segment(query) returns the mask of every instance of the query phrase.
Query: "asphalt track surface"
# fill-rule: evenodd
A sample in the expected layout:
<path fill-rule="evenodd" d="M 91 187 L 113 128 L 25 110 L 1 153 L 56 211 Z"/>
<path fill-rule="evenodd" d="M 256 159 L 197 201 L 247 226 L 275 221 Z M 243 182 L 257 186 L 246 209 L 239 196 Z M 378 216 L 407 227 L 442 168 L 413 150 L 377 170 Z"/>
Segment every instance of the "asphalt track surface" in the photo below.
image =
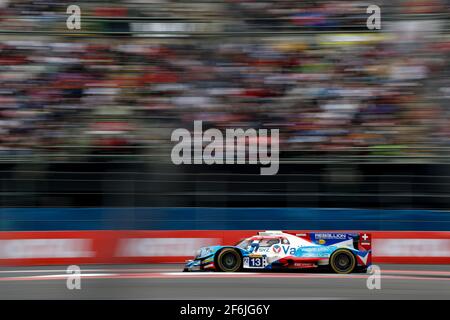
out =
<path fill-rule="evenodd" d="M 89 265 L 81 266 L 81 290 L 67 290 L 67 266 L 9 267 L 0 267 L 0 299 L 167 299 L 171 300 L 186 299 L 214 300 L 219 299 L 379 299 L 450 299 L 450 265 L 381 265 L 381 289 L 369 290 L 366 285 L 369 274 L 338 275 L 329 273 L 294 272 L 260 273 L 247 272 L 241 273 L 218 273 L 214 272 L 202 273 L 181 273 L 182 265 Z"/>

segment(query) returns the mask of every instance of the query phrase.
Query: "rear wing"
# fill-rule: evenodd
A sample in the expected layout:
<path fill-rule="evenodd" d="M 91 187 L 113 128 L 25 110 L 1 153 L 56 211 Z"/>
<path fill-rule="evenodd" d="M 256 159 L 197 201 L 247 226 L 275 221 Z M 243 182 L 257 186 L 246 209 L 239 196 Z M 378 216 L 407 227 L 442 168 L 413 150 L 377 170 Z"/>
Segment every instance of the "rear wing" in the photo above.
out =
<path fill-rule="evenodd" d="M 296 233 L 295 235 L 311 242 L 322 245 L 338 245 L 353 246 L 356 250 L 367 251 L 371 250 L 372 242 L 372 238 L 370 233 L 364 232 L 353 233 L 341 232 L 306 232 L 304 233 Z"/>

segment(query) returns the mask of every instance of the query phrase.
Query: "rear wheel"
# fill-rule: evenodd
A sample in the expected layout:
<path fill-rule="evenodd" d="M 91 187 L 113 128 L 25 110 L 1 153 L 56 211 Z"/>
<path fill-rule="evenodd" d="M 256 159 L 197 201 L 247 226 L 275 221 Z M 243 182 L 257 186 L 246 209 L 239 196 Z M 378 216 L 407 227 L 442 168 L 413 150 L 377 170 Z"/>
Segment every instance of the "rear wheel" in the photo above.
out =
<path fill-rule="evenodd" d="M 235 272 L 241 269 L 242 265 L 242 258 L 239 252 L 236 250 L 232 248 L 226 248 L 222 250 L 221 250 L 216 257 L 216 265 L 217 271 L 226 272 Z"/>
<path fill-rule="evenodd" d="M 348 250 L 344 249 L 338 249 L 331 255 L 329 264 L 333 271 L 340 274 L 346 274 L 350 273 L 355 269 L 356 265 L 356 259 L 352 252 Z"/>

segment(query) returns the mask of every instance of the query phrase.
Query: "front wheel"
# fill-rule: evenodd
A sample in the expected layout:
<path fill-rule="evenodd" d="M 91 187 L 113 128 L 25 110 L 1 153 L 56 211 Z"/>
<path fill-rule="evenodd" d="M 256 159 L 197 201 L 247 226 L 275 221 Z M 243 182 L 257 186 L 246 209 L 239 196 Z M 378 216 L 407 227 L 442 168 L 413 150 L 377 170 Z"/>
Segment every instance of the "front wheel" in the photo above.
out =
<path fill-rule="evenodd" d="M 242 258 L 239 252 L 236 250 L 232 248 L 226 248 L 222 250 L 221 250 L 216 257 L 215 262 L 216 260 L 216 267 L 217 271 L 226 272 L 235 272 L 241 269 L 242 265 Z"/>
<path fill-rule="evenodd" d="M 346 274 L 350 273 L 355 269 L 356 265 L 356 259 L 352 252 L 348 250 L 344 249 L 337 249 L 331 256 L 329 262 L 331 269 L 335 272 L 339 274 Z"/>

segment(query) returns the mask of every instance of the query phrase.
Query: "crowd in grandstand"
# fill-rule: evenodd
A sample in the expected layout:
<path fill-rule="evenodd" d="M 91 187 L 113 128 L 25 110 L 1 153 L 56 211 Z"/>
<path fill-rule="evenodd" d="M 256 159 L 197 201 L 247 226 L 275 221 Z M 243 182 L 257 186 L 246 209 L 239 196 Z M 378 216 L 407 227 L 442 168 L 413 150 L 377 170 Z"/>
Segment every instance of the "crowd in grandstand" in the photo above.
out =
<path fill-rule="evenodd" d="M 406 37 L 402 30 L 390 30 L 373 34 L 314 34 L 284 37 L 223 37 L 195 38 L 110 37 L 103 35 L 80 37 L 60 35 L 1 35 L 0 47 L 0 151 L 2 155 L 35 154 L 83 154 L 100 152 L 158 154 L 171 146 L 170 133 L 175 128 L 192 126 L 193 120 L 201 120 L 209 126 L 217 128 L 280 128 L 281 150 L 288 157 L 290 152 L 350 152 L 354 154 L 415 155 L 431 155 L 435 147 L 447 146 L 450 137 L 448 108 L 449 90 L 448 64 L 449 42 L 445 29 L 437 28 L 425 33 L 413 33 Z M 297 26 L 307 25 L 320 26 L 331 21 L 341 21 L 325 17 L 343 18 L 359 14 L 360 2 L 343 6 L 334 1 L 321 1 L 314 6 L 310 0 L 298 6 L 299 1 L 243 1 L 225 1 L 215 4 L 204 17 L 223 16 L 247 22 L 248 18 L 263 19 L 291 17 L 290 23 Z M 22 17 L 37 15 L 51 26 L 66 16 L 57 1 L 0 1 L 0 30 L 38 30 L 38 21 Z M 178 9 L 190 5 L 182 1 L 136 1 L 120 1 L 113 7 L 106 2 L 92 1 L 89 6 L 92 16 L 136 16 L 150 12 L 152 6 L 182 15 Z M 432 13 L 440 10 L 443 1 L 411 1 L 430 9 L 419 13 Z"/>

